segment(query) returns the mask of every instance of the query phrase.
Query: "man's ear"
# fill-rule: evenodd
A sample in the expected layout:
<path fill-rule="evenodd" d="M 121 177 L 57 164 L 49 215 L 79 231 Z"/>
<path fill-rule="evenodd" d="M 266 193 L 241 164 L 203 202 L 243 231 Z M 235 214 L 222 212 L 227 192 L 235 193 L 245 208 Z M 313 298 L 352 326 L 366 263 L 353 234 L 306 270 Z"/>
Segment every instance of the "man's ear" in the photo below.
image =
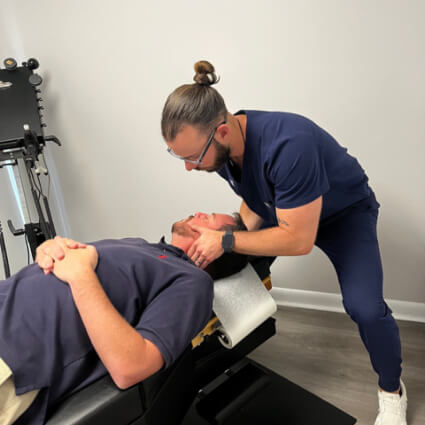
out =
<path fill-rule="evenodd" d="M 217 134 L 219 135 L 221 139 L 223 139 L 229 134 L 230 130 L 229 126 L 226 122 L 226 124 L 222 124 L 217 130 Z"/>

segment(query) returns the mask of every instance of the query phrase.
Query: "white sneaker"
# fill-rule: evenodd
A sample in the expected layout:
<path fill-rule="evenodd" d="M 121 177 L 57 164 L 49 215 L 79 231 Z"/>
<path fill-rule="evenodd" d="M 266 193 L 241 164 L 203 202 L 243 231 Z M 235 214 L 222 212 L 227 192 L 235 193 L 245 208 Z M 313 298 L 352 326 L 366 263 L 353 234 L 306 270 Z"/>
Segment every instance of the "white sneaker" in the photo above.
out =
<path fill-rule="evenodd" d="M 407 425 L 406 419 L 407 403 L 407 394 L 406 389 L 404 383 L 400 380 L 402 395 L 394 394 L 378 390 L 379 408 L 378 415 L 375 422 L 375 425 Z"/>

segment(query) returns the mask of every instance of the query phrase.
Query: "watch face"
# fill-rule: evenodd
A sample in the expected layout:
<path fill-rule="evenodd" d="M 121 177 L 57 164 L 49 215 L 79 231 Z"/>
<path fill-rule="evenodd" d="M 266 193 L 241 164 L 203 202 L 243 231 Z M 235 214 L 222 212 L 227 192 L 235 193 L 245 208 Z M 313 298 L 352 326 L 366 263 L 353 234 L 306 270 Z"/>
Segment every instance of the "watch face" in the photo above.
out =
<path fill-rule="evenodd" d="M 222 246 L 225 253 L 229 253 L 232 252 L 234 241 L 234 236 L 232 231 L 225 231 L 227 232 L 223 235 L 222 242 Z"/>

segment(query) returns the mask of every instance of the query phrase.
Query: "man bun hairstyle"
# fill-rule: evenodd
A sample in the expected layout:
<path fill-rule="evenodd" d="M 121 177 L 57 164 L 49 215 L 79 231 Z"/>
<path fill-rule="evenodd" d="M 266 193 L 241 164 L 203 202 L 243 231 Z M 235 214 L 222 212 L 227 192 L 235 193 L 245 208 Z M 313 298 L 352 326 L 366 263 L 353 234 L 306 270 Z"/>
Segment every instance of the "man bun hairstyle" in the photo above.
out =
<path fill-rule="evenodd" d="M 219 79 L 216 74 L 214 67 L 210 62 L 203 60 L 204 61 L 199 61 L 195 63 L 194 68 L 196 75 L 192 78 L 197 84 L 205 86 L 210 86 L 214 84 L 218 83 Z"/>
<path fill-rule="evenodd" d="M 194 79 L 195 83 L 182 85 L 176 89 L 168 96 L 162 112 L 161 127 L 163 138 L 168 142 L 172 142 L 185 125 L 190 125 L 196 127 L 203 133 L 207 134 L 222 121 L 227 119 L 227 109 L 223 98 L 212 85 L 217 83 L 219 79 L 216 74 L 213 65 L 209 62 L 204 60 L 196 62 L 194 67 L 195 71 Z"/>

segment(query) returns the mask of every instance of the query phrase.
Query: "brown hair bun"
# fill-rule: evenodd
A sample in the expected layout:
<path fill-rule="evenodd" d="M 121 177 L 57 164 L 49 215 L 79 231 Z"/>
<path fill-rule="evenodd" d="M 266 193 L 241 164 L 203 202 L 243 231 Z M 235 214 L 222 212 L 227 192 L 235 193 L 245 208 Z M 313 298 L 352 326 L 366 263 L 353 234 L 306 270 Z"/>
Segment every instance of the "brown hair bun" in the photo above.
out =
<path fill-rule="evenodd" d="M 215 84 L 219 81 L 219 77 L 216 76 L 215 70 L 213 65 L 207 61 L 199 61 L 194 65 L 194 69 L 196 73 L 193 78 L 196 83 L 200 85 L 207 86 Z"/>

